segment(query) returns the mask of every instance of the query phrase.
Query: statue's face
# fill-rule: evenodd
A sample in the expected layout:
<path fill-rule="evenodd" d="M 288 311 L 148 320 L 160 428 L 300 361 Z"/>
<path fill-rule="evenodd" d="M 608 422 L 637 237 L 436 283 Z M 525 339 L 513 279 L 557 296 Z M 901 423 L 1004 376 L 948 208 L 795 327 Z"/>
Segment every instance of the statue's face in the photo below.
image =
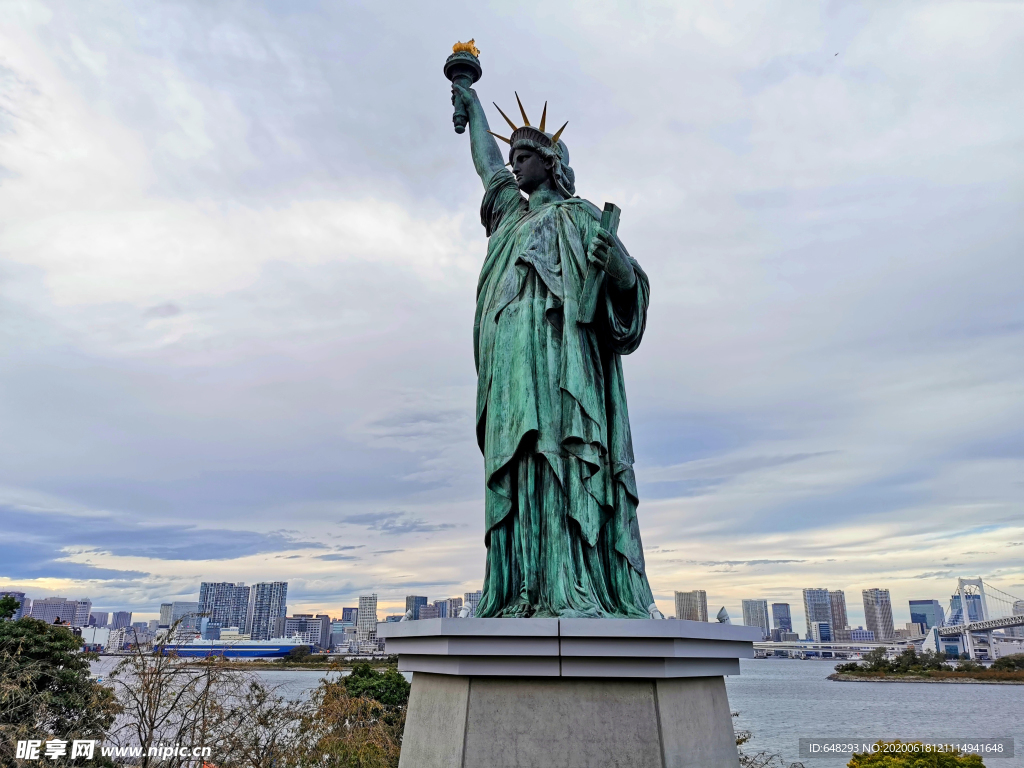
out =
<path fill-rule="evenodd" d="M 528 195 L 534 192 L 550 179 L 550 166 L 541 155 L 528 149 L 519 149 L 514 152 L 512 160 L 512 170 L 520 190 Z"/>

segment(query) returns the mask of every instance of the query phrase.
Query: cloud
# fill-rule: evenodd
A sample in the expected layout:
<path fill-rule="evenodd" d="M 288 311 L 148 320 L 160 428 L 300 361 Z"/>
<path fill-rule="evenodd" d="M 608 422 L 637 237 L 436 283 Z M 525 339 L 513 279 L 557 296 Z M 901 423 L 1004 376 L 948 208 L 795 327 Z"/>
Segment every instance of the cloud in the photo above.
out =
<path fill-rule="evenodd" d="M 425 520 L 412 518 L 401 512 L 380 512 L 378 513 L 366 513 L 350 515 L 342 518 L 339 522 L 344 525 L 352 525 L 363 526 L 371 530 L 378 531 L 384 534 L 396 535 L 414 533 L 426 533 L 454 528 L 455 525 L 447 523 L 429 523 Z"/>

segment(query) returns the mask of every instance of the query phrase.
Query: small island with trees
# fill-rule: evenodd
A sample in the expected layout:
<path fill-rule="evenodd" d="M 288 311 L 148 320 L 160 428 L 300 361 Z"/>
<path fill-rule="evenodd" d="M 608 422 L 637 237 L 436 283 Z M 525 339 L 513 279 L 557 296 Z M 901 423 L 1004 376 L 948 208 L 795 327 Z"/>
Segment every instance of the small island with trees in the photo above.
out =
<path fill-rule="evenodd" d="M 951 665 L 944 654 L 925 651 L 919 653 L 912 647 L 905 650 L 893 659 L 889 659 L 884 648 L 877 648 L 866 655 L 863 661 L 838 664 L 829 679 L 838 681 L 895 682 L 983 683 L 988 684 L 1024 684 L 1024 654 L 1014 654 L 998 659 L 989 667 L 969 659 L 957 660 Z"/>

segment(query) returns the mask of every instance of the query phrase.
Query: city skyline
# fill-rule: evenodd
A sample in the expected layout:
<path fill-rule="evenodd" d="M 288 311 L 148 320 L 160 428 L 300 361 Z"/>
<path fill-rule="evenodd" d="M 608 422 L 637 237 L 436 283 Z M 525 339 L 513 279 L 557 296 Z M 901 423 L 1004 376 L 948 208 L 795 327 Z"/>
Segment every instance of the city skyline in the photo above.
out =
<path fill-rule="evenodd" d="M 551 120 L 563 121 L 581 196 L 620 205 L 622 237 L 651 279 L 651 310 L 642 347 L 624 360 L 646 567 L 658 606 L 671 615 L 675 590 L 705 589 L 712 617 L 722 604 L 737 618 L 744 598 L 789 603 L 803 636 L 802 588 L 816 584 L 845 590 L 849 624 L 864 625 L 862 590 L 889 589 L 897 628 L 908 620 L 908 599 L 946 599 L 956 576 L 984 576 L 1011 594 L 1024 594 L 1024 459 L 1017 448 L 1024 426 L 1024 274 L 1019 147 L 1024 127 L 1003 105 L 1024 102 L 1016 18 L 1009 7 L 891 5 L 869 15 L 854 5 L 782 4 L 751 8 L 675 3 L 650 14 L 596 7 L 582 26 L 563 8 L 341 6 L 312 2 L 291 13 L 258 5 L 247 11 L 187 1 L 98 15 L 86 5 L 17 4 L 0 34 L 11 87 L 4 91 L 0 310 L 16 321 L 3 341 L 0 466 L 0 589 L 91 599 L 97 607 L 155 617 L 161 602 L 197 602 L 199 582 L 289 582 L 289 611 L 333 611 L 375 591 L 385 612 L 400 613 L 406 593 L 443 599 L 480 588 L 484 572 L 482 462 L 476 445 L 472 306 L 486 239 L 475 214 L 481 199 L 463 137 L 452 132 L 450 93 L 440 67 L 456 39 L 476 35 L 485 74 L 477 88 L 486 107 L 519 93 L 531 116 L 548 100 Z M 367 69 L 366 45 L 388 47 Z"/>
<path fill-rule="evenodd" d="M 887 588 L 862 589 L 865 621 L 851 622 L 847 614 L 844 589 L 802 588 L 803 606 L 809 601 L 818 603 L 813 624 L 805 618 L 806 632 L 798 635 L 805 638 L 819 637 L 817 624 L 828 624 L 830 633 L 862 629 L 874 632 L 881 617 L 888 628 L 881 639 L 892 639 L 894 631 L 921 618 L 920 612 L 927 609 L 931 616 L 947 617 L 942 601 L 934 598 L 908 599 L 907 621 L 903 621 L 902 612 L 892 606 Z M 398 617 L 413 609 L 415 619 L 457 617 L 465 600 L 474 610 L 481 593 L 477 590 L 463 595 L 432 599 L 428 596 L 407 594 L 400 598 L 387 596 L 381 601 L 376 593 L 358 596 L 354 601 L 371 600 L 376 614 Z M 189 630 L 199 630 L 200 616 L 206 616 L 209 622 L 214 622 L 218 609 L 212 598 L 204 605 L 202 595 L 215 592 L 227 603 L 237 601 L 229 588 L 244 589 L 247 596 L 252 588 L 239 583 L 216 583 L 202 582 L 199 589 L 200 601 L 178 601 L 162 604 L 157 618 L 149 621 L 160 626 L 166 626 L 184 616 Z M 807 616 L 806 611 L 794 610 L 792 604 L 761 598 L 742 598 L 740 610 L 729 613 L 734 619 L 748 626 L 761 626 L 767 638 L 769 631 L 787 627 L 794 632 L 794 617 Z M 688 620 L 714 621 L 716 610 L 710 609 L 706 590 L 674 591 L 675 616 L 667 611 L 666 617 L 679 618 L 680 610 Z M 356 606 L 308 606 L 301 609 L 275 603 L 281 614 L 277 620 L 284 620 L 284 610 L 295 616 L 311 617 L 315 614 L 302 612 L 325 610 L 339 618 L 335 621 L 352 621 L 349 613 L 359 616 Z M 91 610 L 92 602 L 85 598 L 71 613 L 92 625 L 95 617 L 107 615 Z M 880 616 L 876 609 L 868 620 L 868 593 L 884 595 L 884 609 Z M 132 621 L 133 612 L 120 611 L 112 614 L 111 626 L 125 626 Z M 955 609 L 960 597 L 954 592 L 949 599 L 948 619 L 956 623 L 958 619 Z M 252 585 L 275 590 L 286 599 L 288 582 Z M 970 618 L 976 620 L 976 595 L 969 595 Z M 6 594 L 19 595 L 32 607 L 32 597 L 20 592 L 0 591 L 0 597 Z M 39 602 L 58 601 L 72 605 L 76 600 L 50 596 Z M 1014 613 L 1024 615 L 1024 600 L 1018 600 L 1014 606 Z M 239 631 L 251 634 L 252 622 L 250 618 Z M 925 618 L 917 623 L 932 627 L 931 619 Z M 254 592 L 247 607 L 250 612 L 256 599 Z M 151 615 L 144 611 L 135 611 L 135 618 Z"/>

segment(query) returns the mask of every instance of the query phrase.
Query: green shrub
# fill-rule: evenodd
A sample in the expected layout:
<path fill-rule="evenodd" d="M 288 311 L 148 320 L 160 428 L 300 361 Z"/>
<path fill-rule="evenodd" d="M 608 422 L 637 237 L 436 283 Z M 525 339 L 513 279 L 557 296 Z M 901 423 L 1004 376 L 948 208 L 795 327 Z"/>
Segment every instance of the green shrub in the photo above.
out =
<path fill-rule="evenodd" d="M 405 706 L 408 701 L 411 685 L 396 669 L 389 669 L 383 673 L 374 669 L 367 662 L 355 665 L 351 674 L 344 679 L 345 689 L 350 696 L 368 698 L 372 699 L 386 706 Z"/>
<path fill-rule="evenodd" d="M 879 751 L 855 754 L 848 764 L 848 768 L 986 768 L 979 755 L 964 755 L 958 752 L 931 752 L 921 743 L 904 743 L 896 741 L 894 742 L 878 742 Z M 892 752 L 882 751 L 887 747 L 898 751 Z"/>
<path fill-rule="evenodd" d="M 992 665 L 992 669 L 1003 671 L 1014 671 L 1019 670 L 1024 671 L 1024 653 L 1019 653 L 1006 656 L 996 660 Z"/>

